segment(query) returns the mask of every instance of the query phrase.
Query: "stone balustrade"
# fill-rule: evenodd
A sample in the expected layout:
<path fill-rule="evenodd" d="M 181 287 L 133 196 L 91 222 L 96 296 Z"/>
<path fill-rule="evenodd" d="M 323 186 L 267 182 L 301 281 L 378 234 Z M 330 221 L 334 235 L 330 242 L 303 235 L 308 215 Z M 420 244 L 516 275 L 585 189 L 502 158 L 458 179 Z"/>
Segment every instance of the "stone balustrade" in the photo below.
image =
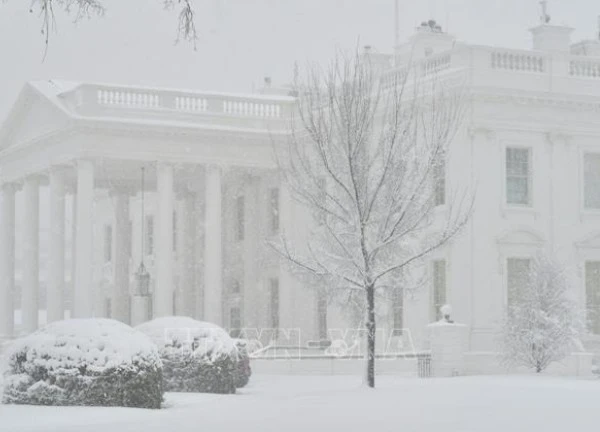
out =
<path fill-rule="evenodd" d="M 600 87 L 591 85 L 591 80 L 600 79 L 600 58 L 577 55 L 559 52 L 548 52 L 499 48 L 486 46 L 457 44 L 453 50 L 432 55 L 423 59 L 384 72 L 381 78 L 383 89 L 389 89 L 395 85 L 412 84 L 415 77 L 444 80 L 460 76 L 468 78 L 467 83 L 475 87 L 493 88 L 522 91 L 535 91 L 579 94 L 589 96 L 600 96 Z M 465 82 L 458 79 L 457 83 Z"/>
<path fill-rule="evenodd" d="M 149 89 L 121 86 L 113 86 L 94 84 L 84 84 L 71 94 L 67 95 L 66 99 L 76 107 L 81 114 L 92 114 L 96 109 L 109 110 L 118 110 L 122 113 L 141 111 L 146 112 L 151 111 L 170 112 L 176 115 L 203 114 L 218 115 L 226 117 L 266 119 L 285 119 L 290 115 L 294 102 L 294 98 L 283 96 L 249 95 L 233 95 L 213 93 L 185 92 L 169 90 Z"/>
<path fill-rule="evenodd" d="M 589 59 L 570 60 L 570 75 L 575 77 L 594 78 L 600 78 L 600 59 Z"/>
<path fill-rule="evenodd" d="M 518 52 L 510 50 L 495 50 L 490 53 L 490 65 L 492 69 L 503 69 L 517 71 L 540 73 L 544 73 L 547 67 L 544 55 L 526 52 Z"/>

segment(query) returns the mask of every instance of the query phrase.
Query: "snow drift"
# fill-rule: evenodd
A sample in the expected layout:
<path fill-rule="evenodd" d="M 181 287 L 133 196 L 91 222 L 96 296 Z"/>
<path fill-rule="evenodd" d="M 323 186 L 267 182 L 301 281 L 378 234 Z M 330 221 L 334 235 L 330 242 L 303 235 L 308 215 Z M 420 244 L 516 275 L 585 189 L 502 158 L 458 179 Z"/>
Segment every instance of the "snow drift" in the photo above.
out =
<path fill-rule="evenodd" d="M 14 404 L 111 406 L 154 408 L 160 408 L 163 394 L 162 381 L 162 365 L 156 346 L 147 336 L 122 323 L 107 319 L 73 319 L 53 323 L 26 337 L 16 340 L 7 351 L 7 368 L 4 374 L 4 386 L 3 403 Z"/>

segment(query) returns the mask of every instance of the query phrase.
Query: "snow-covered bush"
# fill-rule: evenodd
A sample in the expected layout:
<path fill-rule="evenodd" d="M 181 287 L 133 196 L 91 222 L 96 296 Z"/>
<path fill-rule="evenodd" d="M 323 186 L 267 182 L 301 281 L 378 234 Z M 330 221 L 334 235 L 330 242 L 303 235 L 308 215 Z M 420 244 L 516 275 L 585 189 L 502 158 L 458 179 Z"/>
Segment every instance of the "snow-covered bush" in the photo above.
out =
<path fill-rule="evenodd" d="M 234 341 L 238 351 L 238 360 L 237 364 L 236 373 L 235 384 L 237 388 L 245 387 L 248 383 L 252 373 L 250 365 L 250 361 L 247 346 L 247 341 L 242 339 L 234 339 Z"/>
<path fill-rule="evenodd" d="M 2 401 L 9 404 L 112 406 L 150 408 L 160 408 L 163 394 L 162 379 L 162 364 L 156 347 L 147 336 L 122 323 L 107 319 L 73 319 L 53 323 L 30 335 L 17 340 L 10 347 L 7 354 L 7 368 L 4 374 L 4 391 Z"/>
<path fill-rule="evenodd" d="M 525 283 L 515 292 L 509 292 L 509 304 L 503 330 L 503 345 L 502 360 L 507 367 L 524 366 L 532 369 L 539 373 L 552 363 L 563 359 L 580 345 L 579 338 L 584 329 L 582 315 L 573 298 L 572 290 L 563 268 L 553 259 L 540 252 L 530 263 Z"/>
<path fill-rule="evenodd" d="M 237 349 L 232 339 L 224 329 L 213 324 L 199 321 L 186 317 L 163 317 L 140 325 L 136 328 L 150 337 L 158 346 L 163 365 L 163 383 L 166 391 L 184 392 L 235 393 L 236 385 Z"/>

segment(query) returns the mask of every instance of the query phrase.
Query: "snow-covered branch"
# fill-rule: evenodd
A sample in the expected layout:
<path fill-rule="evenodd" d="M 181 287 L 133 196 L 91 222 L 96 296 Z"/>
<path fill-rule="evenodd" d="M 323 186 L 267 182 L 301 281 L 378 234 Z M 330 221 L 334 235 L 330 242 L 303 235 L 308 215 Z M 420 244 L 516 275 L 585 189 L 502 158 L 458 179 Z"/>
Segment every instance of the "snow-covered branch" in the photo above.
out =
<path fill-rule="evenodd" d="M 303 271 L 311 272 L 337 292 L 345 286 L 352 289 L 347 301 L 354 309 L 361 296 L 355 292 L 362 289 L 362 299 L 367 316 L 364 321 L 370 335 L 374 339 L 376 292 L 384 287 L 400 289 L 405 271 L 450 240 L 465 224 L 471 212 L 472 200 L 468 191 L 457 195 L 460 199 L 445 203 L 445 219 L 434 225 L 437 174 L 446 163 L 447 149 L 461 123 L 463 111 L 463 92 L 461 86 L 447 86 L 432 78 L 419 75 L 420 68 L 414 68 L 412 79 L 403 78 L 391 83 L 383 80 L 368 58 L 359 54 L 350 56 L 339 53 L 328 68 L 309 67 L 304 75 L 296 74 L 297 111 L 292 120 L 292 132 L 287 145 L 276 147 L 276 156 L 283 177 L 293 197 L 310 211 L 317 226 L 311 232 L 303 247 L 296 246 L 303 254 L 292 253 L 284 241 L 281 255 Z"/>
<path fill-rule="evenodd" d="M 525 282 L 508 293 L 509 302 L 503 332 L 503 347 L 502 358 L 506 366 L 525 366 L 540 373 L 552 363 L 561 360 L 579 345 L 579 339 L 585 328 L 581 313 L 573 297 L 572 287 L 563 267 L 554 259 L 540 251 L 530 262 Z"/>
<path fill-rule="evenodd" d="M 30 7 L 30 12 L 34 13 L 39 12 L 42 22 L 41 34 L 42 32 L 45 42 L 45 50 L 47 51 L 50 40 L 50 33 L 55 29 L 56 23 L 55 14 L 57 10 L 63 11 L 70 15 L 74 15 L 74 21 L 78 21 L 84 18 L 88 18 L 94 16 L 103 16 L 106 10 L 102 0 L 31 0 Z M 198 37 L 196 26 L 196 10 L 192 0 L 162 0 L 164 7 L 169 10 L 178 10 L 177 27 L 177 41 L 183 39 L 194 44 L 194 48 Z"/>

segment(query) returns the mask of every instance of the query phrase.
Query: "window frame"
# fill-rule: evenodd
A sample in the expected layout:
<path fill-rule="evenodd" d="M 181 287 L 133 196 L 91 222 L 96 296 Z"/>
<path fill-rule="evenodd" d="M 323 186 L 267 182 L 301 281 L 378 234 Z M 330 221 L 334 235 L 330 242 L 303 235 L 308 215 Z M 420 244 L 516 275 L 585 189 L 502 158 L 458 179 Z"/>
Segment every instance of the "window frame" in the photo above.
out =
<path fill-rule="evenodd" d="M 316 309 L 317 313 L 317 334 L 319 340 L 328 340 L 328 301 L 327 292 L 323 289 L 318 289 L 316 299 L 317 305 Z"/>
<path fill-rule="evenodd" d="M 233 278 L 231 281 L 229 290 L 229 294 L 235 296 L 237 296 L 241 294 L 241 284 L 238 278 Z"/>
<path fill-rule="evenodd" d="M 392 305 L 392 329 L 393 335 L 397 336 L 401 336 L 403 334 L 405 314 L 404 313 L 404 291 L 402 287 L 398 288 L 395 288 L 393 292 Z"/>
<path fill-rule="evenodd" d="M 532 209 L 534 206 L 534 171 L 533 167 L 534 163 L 534 151 L 532 146 L 508 144 L 503 147 L 503 159 L 504 163 L 503 168 L 503 175 L 504 205 L 511 208 L 515 208 Z M 527 151 L 528 162 L 527 177 L 527 204 L 519 203 L 509 202 L 509 190 L 508 186 L 509 180 L 509 161 L 508 156 L 509 150 L 523 150 Z"/>
<path fill-rule="evenodd" d="M 434 207 L 437 208 L 446 206 L 447 202 L 447 161 L 445 158 L 440 160 L 441 163 L 435 165 L 434 168 Z M 437 199 L 441 196 L 441 200 Z"/>
<path fill-rule="evenodd" d="M 280 191 L 279 187 L 273 187 L 269 189 L 269 231 L 273 235 L 279 233 L 280 229 Z"/>
<path fill-rule="evenodd" d="M 104 225 L 103 234 L 103 257 L 104 263 L 108 263 L 112 262 L 113 256 L 114 232 L 112 224 L 108 223 Z"/>
<path fill-rule="evenodd" d="M 584 300 L 585 308 L 586 324 L 586 328 L 590 334 L 597 337 L 600 336 L 600 257 L 596 259 L 585 259 L 583 263 L 583 270 Z M 597 318 L 595 320 L 596 322 L 594 327 L 590 326 L 590 316 L 589 318 L 590 310 L 589 304 L 588 285 L 588 265 L 593 263 L 599 266 L 597 270 L 599 273 L 597 277 L 598 279 L 598 287 L 595 289 L 598 291 L 597 295 L 598 299 L 598 303 L 596 307 Z"/>
<path fill-rule="evenodd" d="M 581 193 L 580 197 L 581 201 L 581 209 L 583 212 L 600 214 L 600 205 L 597 207 L 587 207 L 586 204 L 586 156 L 591 155 L 598 157 L 600 160 L 600 151 L 596 150 L 596 151 L 589 149 L 583 149 L 581 152 L 581 175 L 580 177 Z"/>
<path fill-rule="evenodd" d="M 269 287 L 268 292 L 268 307 L 269 325 L 273 330 L 273 335 L 276 339 L 279 331 L 280 321 L 281 298 L 280 293 L 280 282 L 278 277 L 270 277 L 268 280 Z"/>
<path fill-rule="evenodd" d="M 234 223 L 235 225 L 234 230 L 235 242 L 243 242 L 245 238 L 245 210 L 246 204 L 244 195 L 240 195 L 235 198 L 235 218 Z"/>
<path fill-rule="evenodd" d="M 240 336 L 242 332 L 243 321 L 242 316 L 242 310 L 241 306 L 236 304 L 229 307 L 229 314 L 228 318 L 229 322 L 229 332 L 231 336 L 235 338 Z M 237 309 L 237 317 L 238 325 L 234 327 L 233 311 Z"/>
<path fill-rule="evenodd" d="M 532 255 L 526 254 L 511 254 L 504 257 L 505 273 L 504 282 L 505 302 L 504 312 L 507 313 L 509 309 L 510 303 L 511 298 L 510 298 L 509 275 L 509 261 L 514 260 L 524 261 L 528 261 L 530 267 L 533 259 Z"/>

